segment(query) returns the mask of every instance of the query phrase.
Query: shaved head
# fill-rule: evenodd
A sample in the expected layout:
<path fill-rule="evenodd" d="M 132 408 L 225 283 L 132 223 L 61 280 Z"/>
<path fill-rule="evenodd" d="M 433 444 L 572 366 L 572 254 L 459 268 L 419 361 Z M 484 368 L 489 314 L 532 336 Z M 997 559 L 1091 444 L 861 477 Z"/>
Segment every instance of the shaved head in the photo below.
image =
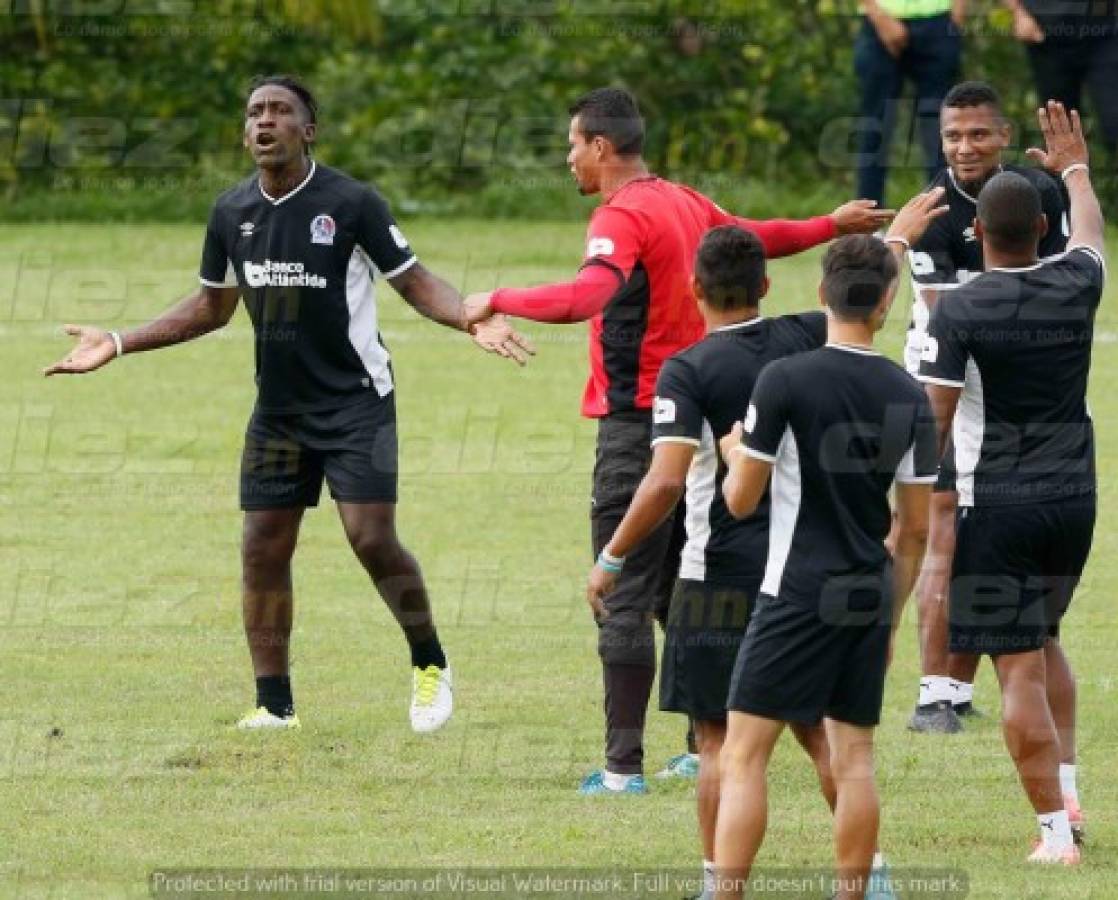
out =
<path fill-rule="evenodd" d="M 1020 174 L 1003 172 L 993 177 L 983 188 L 977 197 L 977 216 L 985 238 L 992 248 L 1000 252 L 1014 253 L 1034 250 L 1045 230 L 1040 193 L 1032 183 Z"/>

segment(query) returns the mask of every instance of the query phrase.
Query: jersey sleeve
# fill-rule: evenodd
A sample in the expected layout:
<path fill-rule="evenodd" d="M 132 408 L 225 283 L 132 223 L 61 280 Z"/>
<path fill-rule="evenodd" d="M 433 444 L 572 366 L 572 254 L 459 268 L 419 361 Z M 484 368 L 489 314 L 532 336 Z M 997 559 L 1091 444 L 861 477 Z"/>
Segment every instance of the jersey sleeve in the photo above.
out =
<path fill-rule="evenodd" d="M 963 306 L 955 295 L 942 299 L 933 308 L 920 359 L 919 380 L 926 383 L 962 388 L 965 382 L 966 365 L 969 358 L 967 338 L 971 328 L 955 315 L 955 309 Z"/>
<path fill-rule="evenodd" d="M 827 318 L 824 312 L 811 312 L 809 313 L 795 314 L 788 316 L 804 334 L 809 345 L 813 348 L 822 347 L 827 341 Z"/>
<path fill-rule="evenodd" d="M 363 192 L 358 217 L 356 241 L 368 256 L 381 277 L 389 279 L 401 274 L 417 262 L 417 258 L 393 217 L 386 202 L 372 189 Z"/>
<path fill-rule="evenodd" d="M 216 205 L 210 214 L 203 245 L 199 278 L 202 285 L 214 288 L 230 288 L 239 286 L 228 250 L 222 226 L 222 216 L 219 209 Z"/>
<path fill-rule="evenodd" d="M 1042 203 L 1042 209 L 1047 219 L 1047 231 L 1038 248 L 1038 254 L 1042 259 L 1059 254 L 1065 249 L 1070 231 L 1068 206 L 1063 187 L 1050 177 L 1043 175 L 1043 180 L 1039 186 Z"/>
<path fill-rule="evenodd" d="M 957 287 L 959 266 L 955 257 L 953 237 L 941 218 L 930 225 L 924 235 L 911 249 L 908 254 L 910 270 L 914 284 L 919 287 L 942 290 Z"/>
<path fill-rule="evenodd" d="M 1100 301 L 1106 275 L 1106 266 L 1104 258 L 1095 248 L 1082 244 L 1071 247 L 1065 256 L 1058 264 L 1073 270 L 1074 276 L 1090 286 L 1094 294 L 1094 306 Z"/>
<path fill-rule="evenodd" d="M 895 479 L 898 483 L 935 484 L 938 475 L 937 454 L 937 437 L 935 421 L 932 410 L 926 396 L 921 396 L 916 403 L 914 428 L 912 442 L 896 470 Z"/>
<path fill-rule="evenodd" d="M 652 446 L 666 442 L 685 443 L 698 447 L 701 442 L 704 418 L 701 408 L 700 387 L 695 369 L 678 358 L 672 357 L 664 363 L 657 380 L 653 407 Z"/>
<path fill-rule="evenodd" d="M 588 226 L 586 251 L 583 266 L 602 266 L 614 272 L 622 282 L 627 281 L 645 249 L 645 229 L 643 221 L 639 215 L 631 210 L 608 206 L 600 206 L 594 213 Z"/>
<path fill-rule="evenodd" d="M 769 463 L 775 463 L 789 420 L 790 402 L 787 379 L 778 362 L 767 364 L 759 376 L 749 403 L 743 425 L 743 444 L 748 455 Z"/>

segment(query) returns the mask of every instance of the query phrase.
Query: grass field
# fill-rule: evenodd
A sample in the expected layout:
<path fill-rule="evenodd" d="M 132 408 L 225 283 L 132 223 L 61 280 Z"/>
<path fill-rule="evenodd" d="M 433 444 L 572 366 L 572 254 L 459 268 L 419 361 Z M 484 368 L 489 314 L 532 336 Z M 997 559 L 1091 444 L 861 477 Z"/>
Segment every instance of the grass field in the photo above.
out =
<path fill-rule="evenodd" d="M 583 327 L 528 327 L 541 352 L 526 371 L 477 352 L 459 336 L 418 319 L 392 292 L 382 292 L 382 325 L 397 368 L 402 435 L 401 534 L 424 565 L 457 681 L 458 713 L 444 732 L 423 739 L 409 732 L 406 710 L 410 676 L 404 642 L 350 554 L 329 503 L 307 517 L 296 562 L 295 693 L 305 728 L 294 734 L 240 734 L 229 727 L 252 700 L 250 671 L 240 627 L 236 478 L 243 427 L 253 401 L 251 331 L 242 312 L 225 332 L 188 346 L 121 361 L 93 377 L 46 381 L 38 371 L 67 349 L 57 324 L 74 320 L 119 328 L 146 319 L 192 286 L 202 231 L 195 227 L 0 226 L 0 304 L 3 354 L 0 417 L 0 897 L 144 896 L 150 871 L 178 867 L 572 866 L 697 869 L 692 787 L 654 782 L 651 796 L 602 802 L 577 797 L 573 788 L 601 759 L 599 668 L 582 586 L 589 560 L 587 512 L 594 429 L 577 415 L 586 362 Z M 878 755 L 884 806 L 882 841 L 895 870 L 942 866 L 969 877 L 972 898 L 1118 898 L 1118 708 L 1114 667 L 1118 472 L 1118 297 L 1112 284 L 1100 314 L 1091 397 L 1099 434 L 1101 515 L 1092 562 L 1065 629 L 1066 644 L 1080 676 L 1081 787 L 1092 833 L 1080 871 L 1039 871 L 1022 864 L 1036 827 L 1001 741 L 992 672 L 981 668 L 976 702 L 991 715 L 954 740 L 922 738 L 904 731 L 918 676 L 914 628 L 906 625 L 887 691 Z M 568 276 L 578 264 L 583 225 L 416 222 L 408 232 L 428 266 L 471 290 Z M 829 821 L 805 758 L 787 741 L 772 772 L 772 820 L 759 867 L 824 867 L 830 862 Z M 813 306 L 818 255 L 773 265 L 770 314 Z M 654 712 L 646 741 L 650 770 L 681 749 L 682 720 Z M 897 359 L 905 311 L 897 309 L 884 344 Z"/>

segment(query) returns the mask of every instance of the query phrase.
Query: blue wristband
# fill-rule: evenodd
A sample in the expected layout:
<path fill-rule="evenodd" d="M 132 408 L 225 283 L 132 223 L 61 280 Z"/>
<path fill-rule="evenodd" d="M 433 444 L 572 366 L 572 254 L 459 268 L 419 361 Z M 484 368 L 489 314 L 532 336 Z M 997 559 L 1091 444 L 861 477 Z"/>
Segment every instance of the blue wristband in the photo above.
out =
<path fill-rule="evenodd" d="M 623 568 L 624 559 L 612 557 L 608 558 L 604 549 L 600 554 L 596 562 L 599 567 L 610 574 L 620 574 Z"/>

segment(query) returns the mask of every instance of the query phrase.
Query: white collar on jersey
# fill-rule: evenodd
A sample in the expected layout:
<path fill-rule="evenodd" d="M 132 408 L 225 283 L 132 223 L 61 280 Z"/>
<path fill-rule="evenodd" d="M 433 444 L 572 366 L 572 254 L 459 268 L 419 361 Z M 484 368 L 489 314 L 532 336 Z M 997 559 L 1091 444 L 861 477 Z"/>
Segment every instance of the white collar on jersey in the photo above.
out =
<path fill-rule="evenodd" d="M 869 348 L 834 342 L 827 342 L 824 347 L 865 356 L 880 356 L 881 354 L 877 351 Z"/>
<path fill-rule="evenodd" d="M 258 188 L 265 199 L 275 206 L 282 204 L 303 189 L 313 178 L 316 171 L 316 162 L 312 159 L 309 171 L 307 175 L 301 183 L 292 190 L 279 199 L 275 199 L 266 193 L 258 177 Z"/>
<path fill-rule="evenodd" d="M 749 320 L 717 327 L 711 333 L 733 330 L 750 326 L 763 321 L 763 316 L 757 316 Z"/>
<path fill-rule="evenodd" d="M 977 205 L 977 199 L 962 189 L 955 177 L 953 170 L 948 165 L 947 170 L 948 176 L 955 190 L 963 197 L 971 203 Z M 1003 167 L 1000 163 L 997 168 L 998 173 L 1003 172 Z"/>

